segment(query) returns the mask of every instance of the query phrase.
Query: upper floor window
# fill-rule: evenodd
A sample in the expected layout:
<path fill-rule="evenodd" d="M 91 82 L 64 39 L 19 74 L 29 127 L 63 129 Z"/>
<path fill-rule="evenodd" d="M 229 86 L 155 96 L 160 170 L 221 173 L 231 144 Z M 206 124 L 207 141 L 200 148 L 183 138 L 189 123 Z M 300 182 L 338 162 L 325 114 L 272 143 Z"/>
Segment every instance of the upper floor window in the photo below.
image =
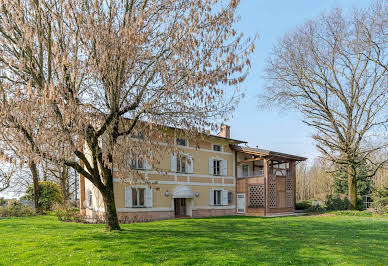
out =
<path fill-rule="evenodd" d="M 133 159 L 131 164 L 131 168 L 134 169 L 145 169 L 143 160 L 141 159 Z"/>
<path fill-rule="evenodd" d="M 216 175 L 221 175 L 221 160 L 213 160 L 213 174 Z"/>
<path fill-rule="evenodd" d="M 221 145 L 215 144 L 213 144 L 213 150 L 216 151 L 221 151 Z"/>
<path fill-rule="evenodd" d="M 187 156 L 180 156 L 182 157 L 177 157 L 177 162 L 176 169 L 178 173 L 187 173 L 187 163 L 188 159 Z"/>
<path fill-rule="evenodd" d="M 177 138 L 176 140 L 176 144 L 182 146 L 187 146 L 186 140 L 182 138 Z"/>
<path fill-rule="evenodd" d="M 145 206 L 144 201 L 145 203 L 145 188 L 132 188 L 132 206 L 135 207 L 143 207 Z"/>
<path fill-rule="evenodd" d="M 242 173 L 243 177 L 248 177 L 249 173 L 249 166 L 247 165 L 242 165 Z"/>

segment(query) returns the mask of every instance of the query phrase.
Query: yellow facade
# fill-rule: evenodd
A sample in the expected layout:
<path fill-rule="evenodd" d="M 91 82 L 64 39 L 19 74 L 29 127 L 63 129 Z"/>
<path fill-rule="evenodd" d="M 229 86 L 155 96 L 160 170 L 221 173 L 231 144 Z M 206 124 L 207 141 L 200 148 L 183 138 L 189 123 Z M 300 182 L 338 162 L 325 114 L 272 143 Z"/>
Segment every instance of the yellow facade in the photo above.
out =
<path fill-rule="evenodd" d="M 171 163 L 172 157 L 168 154 L 159 159 L 160 163 L 154 168 L 166 170 L 162 173 L 152 169 L 142 170 L 137 171 L 152 184 L 146 187 L 151 190 L 152 205 L 143 208 L 128 206 L 128 194 L 126 187 L 136 188 L 143 187 L 147 185 L 131 185 L 121 181 L 125 176 L 125 172 L 121 169 L 115 169 L 114 174 L 114 190 L 116 207 L 119 215 L 122 213 L 137 213 L 148 212 L 152 213 L 163 212 L 168 212 L 171 218 L 174 214 L 174 198 L 180 197 L 174 195 L 174 191 L 183 187 L 191 190 L 192 197 L 184 196 L 185 205 L 186 210 L 184 215 L 193 216 L 220 215 L 231 214 L 235 213 L 235 184 L 234 153 L 229 147 L 229 142 L 227 139 L 212 137 L 207 137 L 207 140 L 188 140 L 187 146 L 181 147 L 184 154 L 191 156 L 193 163 L 193 169 L 192 173 L 178 173 L 171 169 Z M 101 195 L 87 179 L 85 182 L 86 198 L 88 200 L 88 193 L 92 195 L 93 206 L 87 207 L 91 210 L 98 211 L 103 211 L 103 203 Z M 222 161 L 225 168 L 221 175 L 214 175 L 211 171 L 211 163 L 213 159 Z M 214 202 L 213 190 L 222 191 L 224 198 L 218 203 Z M 214 144 L 221 146 L 221 151 L 213 151 Z M 225 200 L 225 195 L 228 195 L 228 200 Z"/>

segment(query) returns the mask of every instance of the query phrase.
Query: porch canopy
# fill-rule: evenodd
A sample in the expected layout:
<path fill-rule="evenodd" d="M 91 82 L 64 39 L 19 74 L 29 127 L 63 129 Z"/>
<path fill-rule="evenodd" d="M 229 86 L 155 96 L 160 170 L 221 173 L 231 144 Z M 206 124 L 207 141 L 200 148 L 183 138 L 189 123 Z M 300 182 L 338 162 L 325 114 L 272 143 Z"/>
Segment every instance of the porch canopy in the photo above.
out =
<path fill-rule="evenodd" d="M 175 198 L 193 198 L 194 194 L 192 190 L 189 187 L 185 186 L 178 186 L 173 190 L 172 197 Z"/>

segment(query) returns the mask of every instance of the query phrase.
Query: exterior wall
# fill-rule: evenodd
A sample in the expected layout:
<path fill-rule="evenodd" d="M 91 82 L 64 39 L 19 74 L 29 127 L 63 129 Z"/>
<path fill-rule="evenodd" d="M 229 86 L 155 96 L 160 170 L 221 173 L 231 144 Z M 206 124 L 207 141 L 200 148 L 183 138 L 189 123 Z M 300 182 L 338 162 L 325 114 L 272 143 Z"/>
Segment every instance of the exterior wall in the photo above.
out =
<path fill-rule="evenodd" d="M 194 196 L 193 199 L 187 199 L 187 206 L 190 216 L 197 217 L 224 215 L 230 215 L 235 213 L 235 185 L 234 152 L 230 149 L 228 141 L 215 139 L 207 140 L 201 139 L 194 141 L 188 141 L 187 147 L 181 147 L 183 153 L 188 154 L 193 158 L 193 173 L 187 174 L 171 172 L 171 155 L 167 155 L 160 159 L 160 163 L 156 168 L 165 170 L 164 174 L 154 170 L 139 170 L 138 173 L 145 179 L 150 181 L 152 190 L 152 207 L 142 208 L 129 208 L 125 206 L 125 188 L 128 186 L 138 186 L 122 182 L 127 176 L 126 171 L 119 169 L 115 169 L 114 176 L 114 190 L 116 207 L 118 212 L 119 219 L 125 219 L 133 217 L 141 217 L 148 218 L 153 220 L 174 218 L 174 201 L 172 193 L 176 187 L 185 185 L 190 188 L 194 195 L 199 192 L 199 196 Z M 93 200 L 93 204 L 87 208 L 86 214 L 91 217 L 104 210 L 104 206 L 101 193 L 94 186 L 91 182 L 85 179 L 85 197 L 88 201 L 88 193 L 92 190 Z M 208 192 L 212 189 L 226 190 L 233 193 L 232 202 L 227 205 L 219 206 L 211 206 Z M 214 176 L 209 173 L 209 158 L 215 158 L 227 161 L 227 170 L 225 175 L 221 176 Z M 211 150 L 213 144 L 221 145 L 222 148 L 220 152 Z M 170 196 L 164 196 L 168 190 Z"/>

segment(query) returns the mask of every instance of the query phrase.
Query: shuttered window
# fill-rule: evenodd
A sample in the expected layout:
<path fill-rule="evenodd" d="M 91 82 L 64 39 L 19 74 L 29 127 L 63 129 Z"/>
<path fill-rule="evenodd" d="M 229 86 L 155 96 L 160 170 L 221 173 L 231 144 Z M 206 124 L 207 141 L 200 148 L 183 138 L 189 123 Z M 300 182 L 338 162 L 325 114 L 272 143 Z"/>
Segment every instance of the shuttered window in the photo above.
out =
<path fill-rule="evenodd" d="M 222 190 L 214 190 L 214 195 L 213 199 L 214 201 L 213 205 L 221 205 L 222 203 L 222 194 L 221 196 Z"/>
<path fill-rule="evenodd" d="M 221 175 L 221 160 L 213 160 L 213 175 Z"/>
<path fill-rule="evenodd" d="M 135 207 L 143 207 L 145 206 L 144 203 L 145 189 L 143 188 L 132 188 L 132 206 Z"/>

